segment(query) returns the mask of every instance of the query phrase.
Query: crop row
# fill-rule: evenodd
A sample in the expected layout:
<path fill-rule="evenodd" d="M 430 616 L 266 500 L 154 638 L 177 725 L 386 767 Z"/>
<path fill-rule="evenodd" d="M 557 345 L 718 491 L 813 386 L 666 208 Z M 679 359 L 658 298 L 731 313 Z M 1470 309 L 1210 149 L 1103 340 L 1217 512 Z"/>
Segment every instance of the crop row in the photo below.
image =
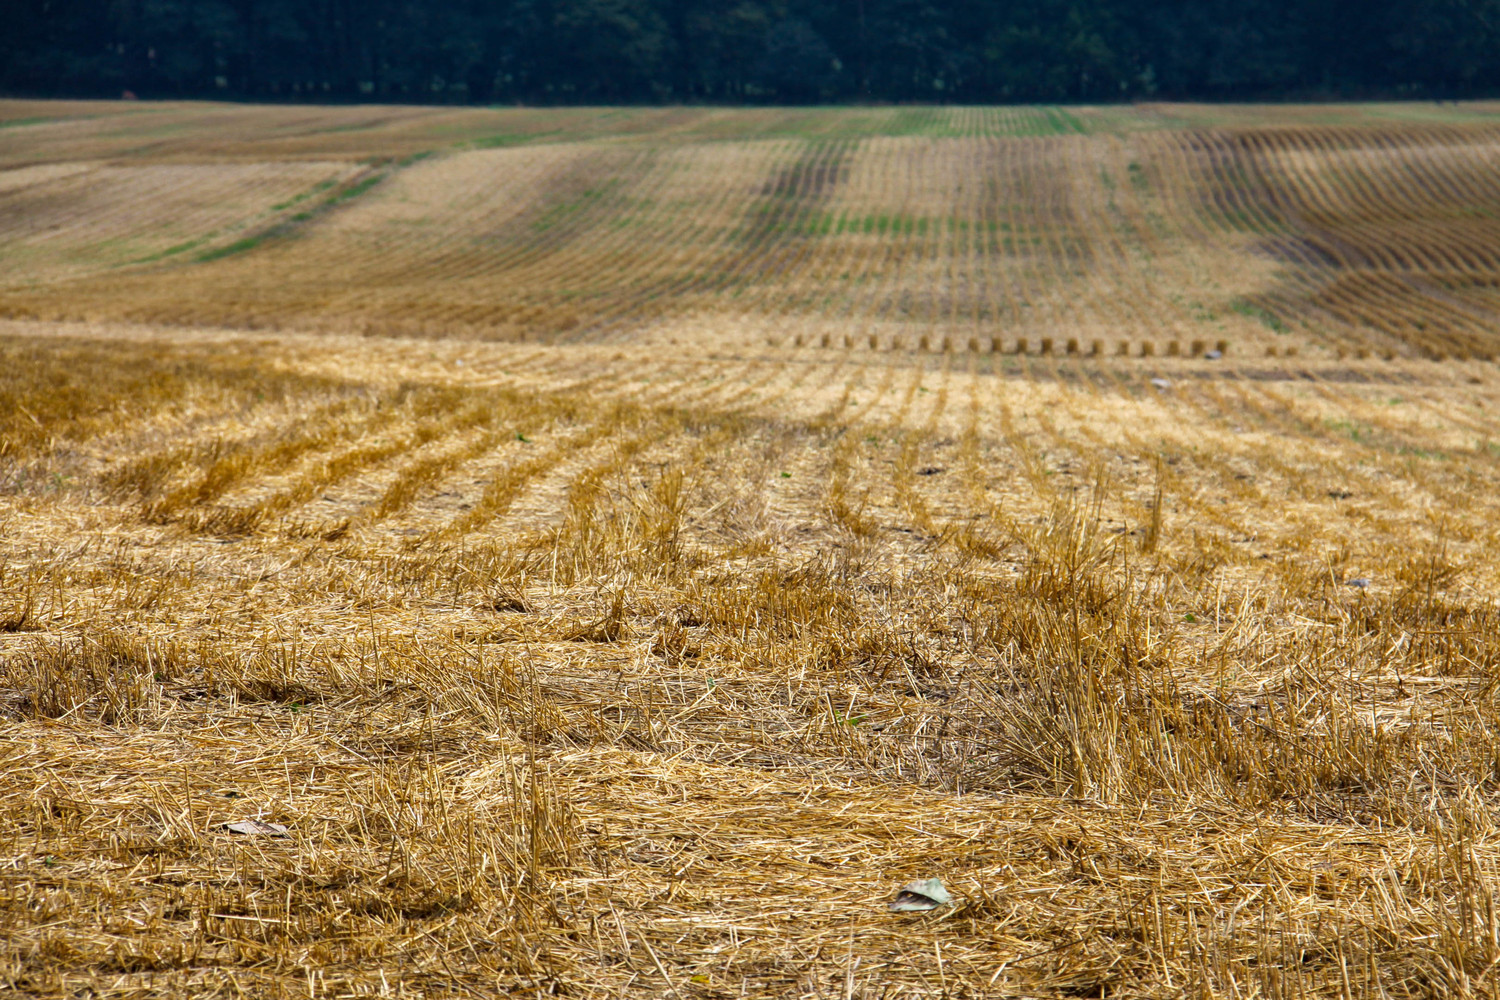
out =
<path fill-rule="evenodd" d="M 976 355 L 950 354 L 905 367 L 846 364 L 854 355 L 772 355 L 749 361 L 661 358 L 613 363 L 534 346 L 467 365 L 452 386 L 360 388 L 328 380 L 282 381 L 266 403 L 270 383 L 246 372 L 238 355 L 197 372 L 169 359 L 158 375 L 73 356 L 68 369 L 93 371 L 87 396 L 106 414 L 120 412 L 109 386 L 139 400 L 131 421 L 80 423 L 60 439 L 39 439 L 10 459 L 45 470 L 47 450 L 87 432 L 102 450 L 126 456 L 80 482 L 136 506 L 143 523 L 212 534 L 419 536 L 437 542 L 487 532 L 520 501 L 526 512 L 518 523 L 555 523 L 557 489 L 577 490 L 586 469 L 628 446 L 642 475 L 659 460 L 641 449 L 671 449 L 677 412 L 778 415 L 816 429 L 860 428 L 832 457 L 809 451 L 787 490 L 828 482 L 834 506 L 858 523 L 859 496 L 906 514 L 895 523 L 935 537 L 964 527 L 972 510 L 990 510 L 996 524 L 1014 523 L 1027 510 L 1044 510 L 1104 473 L 1115 483 L 1103 497 L 1115 523 L 1137 528 L 1150 517 L 1146 491 L 1158 485 L 1173 508 L 1226 546 L 1257 535 L 1271 546 L 1265 519 L 1289 496 L 1309 507 L 1272 533 L 1283 540 L 1331 531 L 1329 517 L 1359 514 L 1370 531 L 1393 540 L 1422 521 L 1412 490 L 1425 491 L 1439 508 L 1486 506 L 1464 477 L 1500 475 L 1500 455 L 1485 444 L 1497 431 L 1482 411 L 1454 412 L 1424 374 L 1407 371 L 1361 392 L 1302 371 L 1293 390 L 1260 376 L 1247 380 L 1226 360 L 1221 377 L 1172 379 L 1158 387 L 1137 367 L 1077 366 L 1038 353 L 1017 356 L 1025 379 L 999 378 Z M 18 445 L 33 416 L 50 414 L 58 379 L 8 390 Z M 178 407 L 174 399 L 192 400 L 198 415 L 158 420 L 149 407 Z M 1483 547 L 1486 536 L 1448 526 L 1449 538 Z M 1330 491 L 1362 498 L 1353 508 L 1328 506 Z M 1453 452 L 1465 455 L 1465 473 L 1449 460 Z M 538 395 L 525 386 L 553 386 Z"/>
<path fill-rule="evenodd" d="M 1180 201 L 1181 217 L 1198 220 L 1206 233 L 1238 232 L 1250 238 L 1249 251 L 1280 265 L 1273 284 L 1247 299 L 1256 311 L 1281 323 L 1297 323 L 1320 338 L 1349 350 L 1393 350 L 1406 354 L 1489 354 L 1498 346 L 1493 334 L 1494 309 L 1485 292 L 1500 275 L 1500 233 L 1494 221 L 1500 211 L 1500 187 L 1486 167 L 1500 139 L 1492 130 L 1410 126 L 1397 129 L 1271 129 L 1161 137 L 1163 186 L 1198 202 L 1196 209 Z"/>

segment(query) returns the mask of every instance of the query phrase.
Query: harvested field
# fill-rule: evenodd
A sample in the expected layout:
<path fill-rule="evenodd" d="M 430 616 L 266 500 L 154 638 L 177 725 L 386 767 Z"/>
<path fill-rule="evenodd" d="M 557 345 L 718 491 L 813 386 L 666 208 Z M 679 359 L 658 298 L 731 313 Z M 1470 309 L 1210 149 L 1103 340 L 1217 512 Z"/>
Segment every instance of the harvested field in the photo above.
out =
<path fill-rule="evenodd" d="M 1492 997 L 1500 964 L 1496 598 L 1500 591 L 1500 250 L 1497 106 L 495 110 L 0 102 L 0 990 L 20 996 L 1116 997 Z M 939 876 L 955 901 L 928 913 L 887 910 L 902 884 Z"/>

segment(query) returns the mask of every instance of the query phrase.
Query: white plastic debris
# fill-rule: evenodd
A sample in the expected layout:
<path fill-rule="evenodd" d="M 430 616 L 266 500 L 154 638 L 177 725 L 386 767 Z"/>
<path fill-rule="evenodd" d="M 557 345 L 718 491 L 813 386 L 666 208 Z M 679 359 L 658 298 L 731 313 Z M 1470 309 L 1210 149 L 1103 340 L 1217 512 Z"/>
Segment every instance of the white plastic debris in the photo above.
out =
<path fill-rule="evenodd" d="M 1221 351 L 1216 348 L 1205 353 L 1204 357 L 1208 360 L 1217 360 L 1221 359 L 1223 355 Z"/>
<path fill-rule="evenodd" d="M 952 898 L 940 879 L 933 878 L 924 880 L 916 880 L 907 884 L 900 889 L 895 900 L 888 905 L 890 912 L 916 912 L 936 909 L 951 902 Z"/>
<path fill-rule="evenodd" d="M 249 836 L 284 837 L 289 835 L 288 828 L 283 825 L 257 819 L 250 819 L 225 824 L 222 828 L 231 833 Z"/>
<path fill-rule="evenodd" d="M 1370 584 L 1370 580 L 1365 578 L 1355 578 L 1345 581 L 1345 585 L 1351 587 L 1359 589 L 1366 589 Z"/>
<path fill-rule="evenodd" d="M 1165 378 L 1157 377 L 1150 380 L 1150 384 L 1159 390 L 1165 390 L 1171 388 L 1171 382 Z"/>

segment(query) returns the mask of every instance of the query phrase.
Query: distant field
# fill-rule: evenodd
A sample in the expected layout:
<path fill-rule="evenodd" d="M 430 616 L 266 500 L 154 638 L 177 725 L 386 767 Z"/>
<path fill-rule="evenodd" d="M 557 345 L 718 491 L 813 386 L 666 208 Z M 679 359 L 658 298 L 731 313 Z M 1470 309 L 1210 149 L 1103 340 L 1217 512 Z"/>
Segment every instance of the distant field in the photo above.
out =
<path fill-rule="evenodd" d="M 896 341 L 1007 348 L 1065 334 L 1088 347 L 1230 341 L 1242 355 L 1292 347 L 1319 355 L 1486 356 L 1497 351 L 1497 116 L 1489 105 L 1209 108 L 1205 107 L 785 110 L 478 110 L 37 104 L 18 106 L 0 137 L 1 316 L 24 318 L 330 330 L 555 342 L 672 340 L 686 324 L 693 340 L 732 344 L 826 336 L 885 351 Z"/>
<path fill-rule="evenodd" d="M 0 987 L 19 996 L 1117 997 L 1493 997 L 1500 965 L 1500 718 L 1496 607 L 1500 572 L 1500 104 L 728 110 L 336 108 L 10 101 L 0 112 Z M 937 875 L 957 899 L 927 915 L 885 909 L 903 882 Z"/>

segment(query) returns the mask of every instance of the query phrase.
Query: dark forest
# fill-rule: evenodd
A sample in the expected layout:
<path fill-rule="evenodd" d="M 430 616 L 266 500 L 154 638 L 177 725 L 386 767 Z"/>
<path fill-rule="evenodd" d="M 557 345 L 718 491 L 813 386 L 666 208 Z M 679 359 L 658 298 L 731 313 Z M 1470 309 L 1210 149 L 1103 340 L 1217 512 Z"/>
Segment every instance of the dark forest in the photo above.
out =
<path fill-rule="evenodd" d="M 709 102 L 723 103 L 1119 101 L 1140 99 L 1457 98 L 1500 91 L 1500 0 L 1369 0 L 1031 0 L 1027 2 L 890 0 L 427 0 L 0 0 L 0 90 L 12 95 L 181 97 L 287 101 L 379 101 L 452 104 Z"/>

